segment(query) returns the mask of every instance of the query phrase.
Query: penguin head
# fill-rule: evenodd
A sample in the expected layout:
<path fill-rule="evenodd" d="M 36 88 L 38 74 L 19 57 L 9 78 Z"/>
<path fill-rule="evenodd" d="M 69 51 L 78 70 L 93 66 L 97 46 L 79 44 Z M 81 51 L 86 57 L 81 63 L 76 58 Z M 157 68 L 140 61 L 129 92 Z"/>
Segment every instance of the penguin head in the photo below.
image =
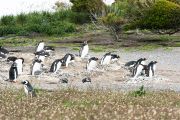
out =
<path fill-rule="evenodd" d="M 89 77 L 82 79 L 83 84 L 84 83 L 87 82 L 91 82 L 91 78 Z"/>
<path fill-rule="evenodd" d="M 159 63 L 157 61 L 153 61 L 154 64 Z"/>
<path fill-rule="evenodd" d="M 13 56 L 12 57 L 8 57 L 7 60 L 7 62 L 11 62 L 12 61 L 13 62 L 18 58 Z"/>
<path fill-rule="evenodd" d="M 21 84 L 26 85 L 30 84 L 29 83 L 29 81 L 27 80 L 25 80 L 21 82 Z"/>
<path fill-rule="evenodd" d="M 51 56 L 50 55 L 49 53 L 43 50 L 41 51 L 33 53 L 36 55 L 39 55 L 47 57 Z"/>
<path fill-rule="evenodd" d="M 91 60 L 98 61 L 98 58 L 97 57 L 94 57 L 90 58 Z"/>
<path fill-rule="evenodd" d="M 54 47 L 52 46 L 45 46 L 44 49 L 46 51 L 55 51 Z"/>

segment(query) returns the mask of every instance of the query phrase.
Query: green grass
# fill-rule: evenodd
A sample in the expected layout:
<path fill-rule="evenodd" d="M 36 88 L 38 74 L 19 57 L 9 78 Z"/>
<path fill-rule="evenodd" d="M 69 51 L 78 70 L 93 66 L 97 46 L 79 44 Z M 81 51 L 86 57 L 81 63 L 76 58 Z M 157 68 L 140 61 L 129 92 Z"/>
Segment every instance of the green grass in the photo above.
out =
<path fill-rule="evenodd" d="M 109 119 L 107 120 L 114 119 L 135 119 L 133 118 L 141 119 L 145 118 L 146 119 L 179 119 L 180 101 L 179 103 L 180 94 L 178 93 L 168 91 L 160 92 L 151 92 L 147 91 L 143 96 L 138 96 L 136 97 L 131 95 L 132 92 L 128 93 L 116 92 L 95 90 L 83 91 L 78 91 L 74 89 L 64 90 L 59 90 L 51 92 L 41 90 L 41 93 L 37 93 L 37 97 L 33 98 L 29 98 L 24 95 L 23 89 L 19 90 L 11 90 L 7 89 L 3 90 L 1 88 L 0 92 L 1 96 L 0 101 L 1 110 L 0 108 L 1 119 L 12 119 L 16 120 L 23 119 L 79 119 L 85 120 L 83 119 L 97 119 L 102 120 Z"/>
<path fill-rule="evenodd" d="M 131 47 L 125 48 L 125 51 L 130 51 L 128 52 L 135 51 L 150 51 L 163 47 L 163 46 L 155 44 L 146 44 L 148 45 L 143 45 L 136 47 Z"/>

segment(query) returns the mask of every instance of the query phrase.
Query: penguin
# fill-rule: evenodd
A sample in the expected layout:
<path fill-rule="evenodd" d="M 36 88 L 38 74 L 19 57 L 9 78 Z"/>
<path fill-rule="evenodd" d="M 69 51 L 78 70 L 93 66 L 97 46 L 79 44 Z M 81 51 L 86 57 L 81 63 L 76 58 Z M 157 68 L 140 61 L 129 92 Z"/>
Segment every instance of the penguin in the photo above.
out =
<path fill-rule="evenodd" d="M 6 58 L 6 55 L 0 52 L 0 58 Z"/>
<path fill-rule="evenodd" d="M 9 80 L 12 82 L 16 82 L 17 80 L 18 75 L 17 64 L 15 63 L 14 62 L 11 66 L 10 70 L 9 71 Z"/>
<path fill-rule="evenodd" d="M 87 82 L 91 82 L 91 78 L 89 77 L 82 79 L 83 84 L 84 83 Z"/>
<path fill-rule="evenodd" d="M 43 63 L 45 59 L 45 57 L 49 57 L 51 55 L 49 53 L 44 51 L 43 49 L 42 51 L 36 52 L 34 53 L 37 59 L 41 60 Z"/>
<path fill-rule="evenodd" d="M 133 67 L 133 74 L 134 78 L 136 78 L 140 75 L 141 75 L 144 69 L 146 58 L 140 58 Z"/>
<path fill-rule="evenodd" d="M 119 60 L 117 59 L 121 58 L 116 54 L 111 54 L 111 62 L 115 62 Z"/>
<path fill-rule="evenodd" d="M 9 53 L 9 51 L 3 47 L 1 45 L 0 48 L 0 53 L 5 55 Z"/>
<path fill-rule="evenodd" d="M 51 72 L 56 73 L 60 68 L 63 62 L 63 60 L 62 59 L 58 59 L 54 61 L 51 66 L 50 71 Z"/>
<path fill-rule="evenodd" d="M 97 64 L 98 58 L 94 57 L 91 57 L 88 61 L 87 66 L 86 64 L 86 69 L 89 71 L 94 70 L 96 68 Z"/>
<path fill-rule="evenodd" d="M 23 58 L 18 58 L 14 61 L 17 65 L 17 67 L 18 75 L 22 74 L 23 70 L 23 66 L 24 60 Z"/>
<path fill-rule="evenodd" d="M 43 41 L 39 42 L 39 43 L 36 48 L 36 52 L 40 52 L 40 51 L 44 50 L 45 43 Z"/>
<path fill-rule="evenodd" d="M 141 63 L 141 62 L 146 60 L 146 58 L 141 58 L 136 61 L 130 61 L 125 64 L 126 67 L 130 67 L 128 68 L 134 67 Z M 141 64 L 146 64 L 144 62 Z"/>
<path fill-rule="evenodd" d="M 44 46 L 44 50 L 49 53 L 49 52 L 54 51 L 55 51 L 54 47 L 52 46 Z"/>
<path fill-rule="evenodd" d="M 16 62 L 14 61 L 18 58 L 14 56 L 12 56 L 7 58 L 7 62 Z"/>
<path fill-rule="evenodd" d="M 29 96 L 30 95 L 32 97 L 36 97 L 36 95 L 35 91 L 32 86 L 28 80 L 24 80 L 26 81 L 23 81 L 20 83 L 24 85 L 24 90 L 26 95 Z"/>
<path fill-rule="evenodd" d="M 68 67 L 68 64 L 74 62 L 75 60 L 75 56 L 72 54 L 69 53 L 67 54 L 62 58 L 63 62 L 62 66 L 64 66 Z"/>
<path fill-rule="evenodd" d="M 145 72 L 147 76 L 147 77 L 151 77 L 155 75 L 156 65 L 157 61 L 151 61 L 147 66 L 147 68 Z"/>
<path fill-rule="evenodd" d="M 135 65 L 137 61 L 130 61 L 126 63 L 125 66 L 126 67 L 130 67 L 130 68 L 134 66 Z"/>
<path fill-rule="evenodd" d="M 79 53 L 79 55 L 81 58 L 85 58 L 88 54 L 89 50 L 89 45 L 88 47 L 87 41 L 84 41 L 84 42 L 81 46 Z"/>
<path fill-rule="evenodd" d="M 110 64 L 112 56 L 111 57 L 111 52 L 107 53 L 102 57 L 100 64 L 102 65 L 106 65 Z"/>
<path fill-rule="evenodd" d="M 41 65 L 42 61 L 38 59 L 35 59 L 33 62 L 31 73 L 31 75 L 37 75 L 41 74 L 42 68 L 42 63 Z"/>

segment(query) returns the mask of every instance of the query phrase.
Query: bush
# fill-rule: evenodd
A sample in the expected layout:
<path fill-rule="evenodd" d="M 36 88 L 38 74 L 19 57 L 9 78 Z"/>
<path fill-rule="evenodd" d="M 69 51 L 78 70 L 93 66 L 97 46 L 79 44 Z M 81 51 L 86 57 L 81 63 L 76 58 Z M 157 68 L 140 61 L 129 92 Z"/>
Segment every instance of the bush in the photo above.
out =
<path fill-rule="evenodd" d="M 180 27 L 180 7 L 179 5 L 172 2 L 170 2 L 166 0 L 158 0 L 158 1 L 154 3 L 154 5 L 145 11 L 141 19 L 140 17 L 135 23 L 135 27 L 138 27 L 144 29 L 175 29 Z"/>
<path fill-rule="evenodd" d="M 14 16 L 10 15 L 6 16 L 3 16 L 1 19 L 1 25 L 14 25 L 15 23 L 15 21 Z"/>
<path fill-rule="evenodd" d="M 23 25 L 27 23 L 27 17 L 24 13 L 20 13 L 22 14 L 17 15 L 16 20 L 17 24 L 19 24 L 23 26 Z"/>
<path fill-rule="evenodd" d="M 14 26 L 0 26 L 0 36 L 2 36 L 10 34 L 14 34 L 18 33 L 21 29 L 21 28 Z"/>

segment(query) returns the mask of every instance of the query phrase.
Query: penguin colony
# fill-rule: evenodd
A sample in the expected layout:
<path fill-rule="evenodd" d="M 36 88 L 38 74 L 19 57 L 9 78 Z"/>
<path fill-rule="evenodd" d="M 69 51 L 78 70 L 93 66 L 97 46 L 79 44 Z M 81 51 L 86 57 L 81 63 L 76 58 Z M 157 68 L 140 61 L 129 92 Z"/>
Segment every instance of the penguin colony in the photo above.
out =
<path fill-rule="evenodd" d="M 90 72 L 96 70 L 98 64 L 102 65 L 102 66 L 111 64 L 112 63 L 118 61 L 120 57 L 116 54 L 113 54 L 110 52 L 107 53 L 100 59 L 96 57 L 89 57 L 89 47 L 87 41 L 85 41 L 81 46 L 78 56 L 82 59 L 88 59 L 88 61 L 86 65 L 86 70 Z M 132 78 L 135 79 L 139 77 L 140 76 L 152 77 L 155 75 L 156 65 L 157 61 L 152 61 L 148 64 L 147 65 L 145 64 L 147 59 L 145 58 L 141 58 L 136 61 L 130 61 L 125 64 L 125 68 L 129 68 L 128 69 L 132 75 Z M 55 49 L 51 46 L 45 46 L 45 44 L 42 40 L 37 46 L 34 55 L 36 56 L 35 57 L 32 63 L 31 70 L 31 75 L 39 75 L 42 73 L 42 69 L 44 64 L 45 58 L 50 56 L 51 51 L 55 51 Z M 24 59 L 22 58 L 18 58 L 14 56 L 11 56 L 7 58 L 7 62 L 12 63 L 12 64 L 9 70 L 9 81 L 13 82 L 17 82 L 18 76 L 22 74 L 23 72 L 23 67 Z M 55 73 L 62 67 L 60 66 L 64 66 L 68 68 L 69 64 L 75 62 L 75 58 L 76 56 L 70 53 L 67 53 L 64 57 L 60 59 L 56 59 L 52 64 L 50 68 L 49 72 L 54 73 Z M 31 97 L 36 96 L 33 88 L 29 81 L 26 80 L 21 82 L 24 86 L 24 90 L 26 94 L 26 95 L 30 95 Z M 0 58 L 6 58 L 9 52 L 6 48 L 0 47 Z M 88 78 L 84 78 L 82 81 L 83 83 L 87 82 L 91 82 L 91 80 L 88 76 Z M 62 83 L 66 83 L 69 81 L 66 81 Z M 101 60 L 100 61 L 100 62 L 97 61 Z"/>

